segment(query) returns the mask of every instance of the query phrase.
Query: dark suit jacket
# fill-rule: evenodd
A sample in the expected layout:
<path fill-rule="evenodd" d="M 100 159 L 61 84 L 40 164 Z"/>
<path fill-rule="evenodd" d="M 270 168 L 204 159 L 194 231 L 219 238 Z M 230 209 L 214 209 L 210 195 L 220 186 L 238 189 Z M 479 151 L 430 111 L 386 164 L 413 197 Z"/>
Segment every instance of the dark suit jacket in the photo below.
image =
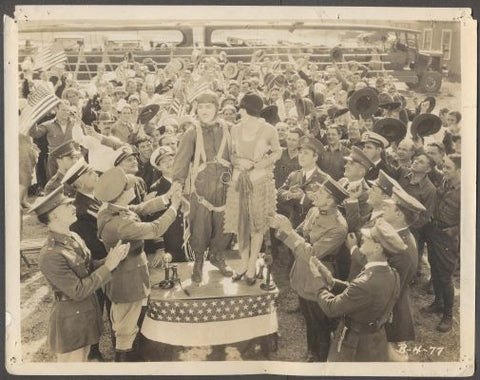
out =
<path fill-rule="evenodd" d="M 387 164 L 383 158 L 379 163 L 370 169 L 365 176 L 366 181 L 367 180 L 373 180 L 377 179 L 380 169 L 382 170 L 388 175 L 394 178 L 396 178 L 395 172 L 394 169 Z"/>
<path fill-rule="evenodd" d="M 98 260 L 103 259 L 107 254 L 105 247 L 99 239 L 97 235 L 97 218 L 101 202 L 77 191 L 75 198 L 74 204 L 76 208 L 77 221 L 71 225 L 70 230 L 75 232 L 82 238 L 92 254 L 93 259 Z"/>
<path fill-rule="evenodd" d="M 299 186 L 306 194 L 306 191 L 310 191 L 312 184 L 318 183 L 322 183 L 325 181 L 327 174 L 317 167 L 316 167 L 314 172 L 308 180 L 304 182 L 303 175 L 303 169 L 292 172 L 287 178 L 285 182 L 278 191 L 279 201 L 283 203 L 281 207 L 289 211 L 288 216 L 294 228 L 296 228 L 305 218 L 309 209 L 313 206 L 311 201 L 306 195 L 303 200 L 293 199 L 287 199 L 287 193 L 293 186 Z"/>
<path fill-rule="evenodd" d="M 184 232 L 183 225 L 183 213 L 179 210 L 175 220 L 166 231 L 163 236 L 165 252 L 167 252 L 171 254 L 173 258 L 172 262 L 185 262 L 186 258 L 182 246 L 184 242 L 183 236 Z M 151 186 L 151 191 L 155 191 L 157 196 L 161 196 L 169 191 L 171 186 L 171 182 L 162 176 Z M 165 210 L 155 214 L 153 218 L 157 218 L 163 214 Z"/>
<path fill-rule="evenodd" d="M 150 188 L 153 183 L 160 177 L 160 173 L 153 167 L 149 161 L 144 163 L 139 160 L 139 171 L 137 172 L 137 176 L 142 178 L 144 181 L 146 186 L 147 192 L 150 192 Z"/>

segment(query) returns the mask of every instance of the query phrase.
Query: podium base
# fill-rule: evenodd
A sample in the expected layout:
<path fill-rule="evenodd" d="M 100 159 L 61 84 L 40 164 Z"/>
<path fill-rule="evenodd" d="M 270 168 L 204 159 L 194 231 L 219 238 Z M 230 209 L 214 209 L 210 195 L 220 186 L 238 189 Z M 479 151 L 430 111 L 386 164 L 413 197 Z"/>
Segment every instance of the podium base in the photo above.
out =
<path fill-rule="evenodd" d="M 260 288 L 265 291 L 271 291 L 277 288 L 276 287 L 273 283 L 268 284 L 266 283 L 262 283 L 261 285 L 260 283 Z"/>

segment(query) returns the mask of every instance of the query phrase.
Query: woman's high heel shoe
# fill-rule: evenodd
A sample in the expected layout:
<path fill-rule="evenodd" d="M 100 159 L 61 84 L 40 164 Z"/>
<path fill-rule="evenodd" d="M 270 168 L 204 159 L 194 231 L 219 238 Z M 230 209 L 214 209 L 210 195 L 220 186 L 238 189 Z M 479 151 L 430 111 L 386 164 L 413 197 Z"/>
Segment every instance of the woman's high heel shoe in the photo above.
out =
<path fill-rule="evenodd" d="M 256 283 L 256 277 L 251 278 L 245 275 L 244 278 L 247 285 L 252 286 Z"/>
<path fill-rule="evenodd" d="M 236 282 L 239 281 L 245 276 L 246 272 L 246 271 L 242 273 L 234 273 L 234 275 L 232 277 L 232 282 Z"/>

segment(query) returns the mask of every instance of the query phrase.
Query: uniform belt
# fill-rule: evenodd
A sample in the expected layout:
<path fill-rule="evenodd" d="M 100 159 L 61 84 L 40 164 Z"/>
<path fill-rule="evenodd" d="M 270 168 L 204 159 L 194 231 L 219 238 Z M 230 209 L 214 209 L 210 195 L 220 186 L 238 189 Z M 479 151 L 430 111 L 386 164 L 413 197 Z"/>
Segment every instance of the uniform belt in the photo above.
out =
<path fill-rule="evenodd" d="M 377 322 L 363 323 L 359 322 L 347 317 L 344 318 L 345 326 L 352 331 L 356 332 L 359 334 L 366 334 L 373 333 L 379 331 L 382 326 L 378 326 Z"/>
<path fill-rule="evenodd" d="M 56 301 L 69 301 L 72 299 L 65 294 L 64 293 L 55 291 L 54 293 L 54 297 Z"/>

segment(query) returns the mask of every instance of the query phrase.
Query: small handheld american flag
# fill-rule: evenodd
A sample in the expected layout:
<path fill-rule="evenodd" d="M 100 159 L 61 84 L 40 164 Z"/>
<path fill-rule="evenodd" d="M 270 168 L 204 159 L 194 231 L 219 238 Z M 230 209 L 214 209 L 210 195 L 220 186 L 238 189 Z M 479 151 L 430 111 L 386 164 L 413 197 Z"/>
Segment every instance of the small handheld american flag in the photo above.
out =
<path fill-rule="evenodd" d="M 187 97 L 187 101 L 188 103 L 192 103 L 199 95 L 205 92 L 210 89 L 210 85 L 207 81 L 203 81 L 199 83 L 196 83 L 192 90 L 188 93 Z"/>
<path fill-rule="evenodd" d="M 179 117 L 183 117 L 185 113 L 185 107 L 178 98 L 174 98 L 173 102 L 170 107 L 170 112 L 178 116 Z"/>
<path fill-rule="evenodd" d="M 157 104 L 162 108 L 166 108 L 172 105 L 173 99 L 173 95 L 171 94 L 163 94 L 165 95 L 160 95 L 157 101 Z"/>
<path fill-rule="evenodd" d="M 56 45 L 52 45 L 40 49 L 36 56 L 34 58 L 34 70 L 39 71 L 45 71 L 59 64 L 63 63 L 67 61 L 67 57 L 64 50 L 60 46 Z"/>
<path fill-rule="evenodd" d="M 61 101 L 46 85 L 40 84 L 35 87 L 28 97 L 27 102 L 21 113 L 19 120 L 20 132 L 25 135 L 29 132 L 30 128 L 42 117 L 52 110 Z"/>

